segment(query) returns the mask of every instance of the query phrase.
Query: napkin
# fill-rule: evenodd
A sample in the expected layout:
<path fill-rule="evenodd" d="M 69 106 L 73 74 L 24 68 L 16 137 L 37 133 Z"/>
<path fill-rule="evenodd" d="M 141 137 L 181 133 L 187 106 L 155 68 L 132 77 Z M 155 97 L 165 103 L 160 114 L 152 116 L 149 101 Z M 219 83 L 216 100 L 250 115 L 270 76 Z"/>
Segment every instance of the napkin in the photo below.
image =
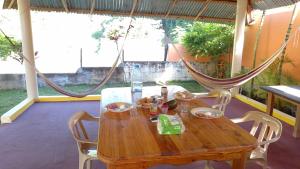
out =
<path fill-rule="evenodd" d="M 176 114 L 177 115 L 171 115 L 161 114 L 160 116 L 159 114 L 157 126 L 158 133 L 164 135 L 179 134 L 183 133 L 185 131 L 185 127 L 183 123 L 181 118 Z"/>

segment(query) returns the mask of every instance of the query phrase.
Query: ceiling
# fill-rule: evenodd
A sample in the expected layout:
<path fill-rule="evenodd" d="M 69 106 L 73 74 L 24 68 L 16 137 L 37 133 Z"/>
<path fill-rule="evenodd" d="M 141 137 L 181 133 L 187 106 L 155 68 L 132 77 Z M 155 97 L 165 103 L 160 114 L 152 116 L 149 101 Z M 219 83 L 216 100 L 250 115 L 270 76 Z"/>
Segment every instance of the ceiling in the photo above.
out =
<path fill-rule="evenodd" d="M 74 13 L 95 14 L 105 15 L 128 16 L 130 15 L 132 8 L 135 4 L 135 8 L 133 12 L 133 16 L 148 17 L 157 18 L 180 19 L 198 20 L 214 22 L 234 22 L 236 10 L 236 0 L 30 0 L 31 10 L 40 11 L 50 11 Z M 249 0 L 249 3 L 253 9 L 265 10 L 284 6 L 291 5 L 299 1 L 300 0 Z M 3 9 L 17 9 L 17 0 L 4 0 Z"/>

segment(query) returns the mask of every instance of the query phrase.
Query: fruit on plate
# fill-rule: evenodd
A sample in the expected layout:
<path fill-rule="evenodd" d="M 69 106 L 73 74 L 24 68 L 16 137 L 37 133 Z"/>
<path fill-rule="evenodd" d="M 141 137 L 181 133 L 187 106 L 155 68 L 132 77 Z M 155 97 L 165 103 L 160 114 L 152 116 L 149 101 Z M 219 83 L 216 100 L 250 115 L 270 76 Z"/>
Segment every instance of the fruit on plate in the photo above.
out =
<path fill-rule="evenodd" d="M 112 103 L 106 106 L 108 107 L 106 108 L 111 109 L 115 109 L 119 108 L 118 104 L 114 103 Z"/>

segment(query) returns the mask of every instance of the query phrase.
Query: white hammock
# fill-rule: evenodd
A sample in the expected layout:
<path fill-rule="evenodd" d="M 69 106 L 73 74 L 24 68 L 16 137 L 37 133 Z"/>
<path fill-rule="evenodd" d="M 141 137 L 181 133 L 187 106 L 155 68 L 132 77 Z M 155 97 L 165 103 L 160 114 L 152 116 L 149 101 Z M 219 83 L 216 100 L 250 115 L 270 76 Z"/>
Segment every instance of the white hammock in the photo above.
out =
<path fill-rule="evenodd" d="M 184 58 L 173 43 L 171 43 L 174 48 L 176 52 L 182 60 L 192 77 L 200 84 L 204 86 L 205 88 L 210 89 L 220 88 L 225 89 L 230 89 L 244 84 L 250 80 L 258 75 L 269 67 L 278 57 L 282 52 L 287 45 L 291 38 L 298 34 L 299 32 L 299 27 L 294 34 L 287 40 L 265 61 L 259 66 L 256 68 L 245 74 L 230 78 L 226 79 L 220 79 L 211 77 L 197 70 L 187 61 Z"/>

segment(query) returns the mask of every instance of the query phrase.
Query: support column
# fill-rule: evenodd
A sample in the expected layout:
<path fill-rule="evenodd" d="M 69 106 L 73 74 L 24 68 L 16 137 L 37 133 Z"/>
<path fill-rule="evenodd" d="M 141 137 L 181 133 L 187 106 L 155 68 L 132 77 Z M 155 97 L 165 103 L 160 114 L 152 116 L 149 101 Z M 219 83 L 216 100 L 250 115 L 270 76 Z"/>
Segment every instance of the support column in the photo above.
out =
<path fill-rule="evenodd" d="M 23 54 L 27 59 L 31 61 L 31 62 L 35 67 L 34 52 L 33 46 L 32 29 L 31 25 L 30 4 L 30 0 L 17 0 L 19 13 L 20 17 L 20 21 L 22 37 L 22 46 Z M 38 94 L 37 77 L 36 73 L 33 67 L 25 60 L 24 59 L 25 72 L 26 84 L 27 94 L 27 98 L 32 99 L 38 98 Z"/>
<path fill-rule="evenodd" d="M 241 68 L 242 64 L 242 60 L 244 44 L 245 30 L 246 17 L 247 13 L 247 9 L 248 1 L 246 0 L 237 0 L 236 18 L 235 27 L 235 32 L 233 49 L 233 53 L 231 71 L 231 77 L 232 77 L 238 73 L 240 73 Z M 234 95 L 238 93 L 238 88 L 233 89 L 233 93 Z"/>

